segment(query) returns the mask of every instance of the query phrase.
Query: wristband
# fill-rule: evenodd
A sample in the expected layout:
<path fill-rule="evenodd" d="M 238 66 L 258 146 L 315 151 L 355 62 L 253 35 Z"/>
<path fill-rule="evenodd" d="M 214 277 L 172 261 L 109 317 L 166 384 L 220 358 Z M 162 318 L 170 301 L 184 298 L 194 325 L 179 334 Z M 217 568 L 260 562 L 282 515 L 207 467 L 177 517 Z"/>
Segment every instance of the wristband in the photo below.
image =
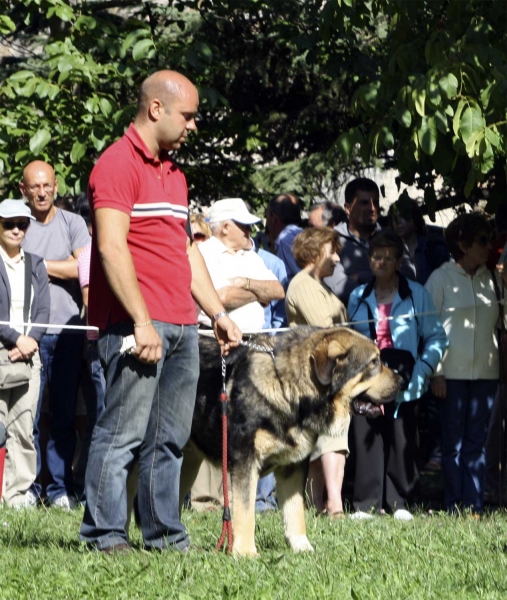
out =
<path fill-rule="evenodd" d="M 221 318 L 228 315 L 226 311 L 222 311 L 213 315 L 211 319 L 212 323 L 214 323 Z"/>
<path fill-rule="evenodd" d="M 148 322 L 138 324 L 134 323 L 134 328 L 137 328 L 149 326 L 152 322 L 151 320 L 147 321 Z"/>
<path fill-rule="evenodd" d="M 250 290 L 250 286 L 251 282 L 249 278 L 248 279 L 247 277 L 246 282 L 245 290 L 248 291 Z"/>

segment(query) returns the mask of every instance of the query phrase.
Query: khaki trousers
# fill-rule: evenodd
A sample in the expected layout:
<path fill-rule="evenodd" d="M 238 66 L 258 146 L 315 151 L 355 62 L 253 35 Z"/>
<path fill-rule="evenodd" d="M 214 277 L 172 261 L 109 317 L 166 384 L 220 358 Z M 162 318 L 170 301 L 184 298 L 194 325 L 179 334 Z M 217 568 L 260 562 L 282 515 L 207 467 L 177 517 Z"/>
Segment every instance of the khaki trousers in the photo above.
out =
<path fill-rule="evenodd" d="M 22 502 L 25 494 L 30 488 L 36 477 L 36 452 L 34 444 L 33 431 L 34 420 L 39 396 L 41 363 L 38 351 L 33 357 L 32 377 L 28 385 L 21 386 L 4 390 L 0 389 L 0 420 L 5 426 L 7 431 L 6 454 L 3 484 L 2 497 L 6 504 L 12 506 Z"/>

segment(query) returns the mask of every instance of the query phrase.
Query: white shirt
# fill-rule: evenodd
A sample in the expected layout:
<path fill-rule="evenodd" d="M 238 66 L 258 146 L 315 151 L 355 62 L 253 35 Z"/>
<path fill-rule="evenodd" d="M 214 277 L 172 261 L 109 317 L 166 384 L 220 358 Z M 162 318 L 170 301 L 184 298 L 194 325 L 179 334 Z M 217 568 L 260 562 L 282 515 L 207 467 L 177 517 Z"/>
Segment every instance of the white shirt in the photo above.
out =
<path fill-rule="evenodd" d="M 10 322 L 17 325 L 10 325 L 13 329 L 24 335 L 24 328 L 18 324 L 23 322 L 23 314 L 25 283 L 25 255 L 23 249 L 20 249 L 20 254 L 15 258 L 10 258 L 3 248 L 0 245 L 0 255 L 3 260 L 9 280 L 11 291 Z M 31 293 L 31 299 L 30 304 L 33 300 L 33 287 Z"/>
<path fill-rule="evenodd" d="M 231 279 L 235 277 L 244 277 L 256 280 L 277 280 L 276 276 L 265 265 L 262 259 L 252 250 L 240 250 L 236 252 L 229 249 L 217 238 L 213 236 L 198 246 L 204 259 L 214 286 L 216 290 L 226 287 L 231 286 Z M 233 310 L 228 314 L 241 330 L 259 330 L 263 328 L 264 320 L 264 310 L 260 303 L 255 301 Z M 201 311 L 198 317 L 198 322 L 207 326 L 211 326 L 211 320 Z"/>

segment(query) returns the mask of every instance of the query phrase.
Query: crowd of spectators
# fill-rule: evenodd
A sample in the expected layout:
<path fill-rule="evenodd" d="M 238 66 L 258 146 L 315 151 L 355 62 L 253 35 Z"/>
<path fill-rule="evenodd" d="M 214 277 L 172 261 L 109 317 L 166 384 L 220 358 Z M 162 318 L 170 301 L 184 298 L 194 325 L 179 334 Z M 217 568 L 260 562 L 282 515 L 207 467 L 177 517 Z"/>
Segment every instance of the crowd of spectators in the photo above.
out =
<path fill-rule="evenodd" d="M 351 516 L 361 520 L 385 513 L 407 521 L 420 498 L 419 413 L 423 405 L 429 431 L 428 468 L 443 469 L 446 510 L 469 509 L 479 514 L 484 510 L 488 428 L 495 435 L 502 417 L 498 339 L 500 303 L 506 283 L 505 263 L 495 268 L 507 240 L 504 230 L 477 212 L 456 217 L 441 236 L 435 231 L 429 236 L 418 202 L 401 200 L 391 205 L 385 230 L 380 225 L 379 187 L 370 179 L 358 178 L 346 185 L 344 209 L 328 202 L 312 205 L 304 223 L 298 197 L 283 193 L 268 202 L 264 225 L 241 198 L 215 201 L 208 213 L 190 215 L 188 223 L 194 245 L 198 247 L 219 300 L 237 326 L 245 332 L 308 325 L 331 327 L 346 323 L 376 342 L 387 362 L 390 349 L 408 354 L 411 371 L 396 401 L 377 419 L 354 416 L 340 438 L 320 437 L 311 458 L 307 489 L 307 500 L 321 513 L 335 519 L 344 517 L 342 486 L 349 449 L 354 472 Z M 19 187 L 24 200 L 3 200 L 0 209 L 0 345 L 12 363 L 28 363 L 31 377 L 22 385 L 0 389 L 0 465 L 3 472 L 2 499 L 8 506 L 29 509 L 42 502 L 68 511 L 87 501 L 84 480 L 94 427 L 104 409 L 105 379 L 99 356 L 98 332 L 74 328 L 86 324 L 93 232 L 86 194 L 74 199 L 71 211 L 57 206 L 57 180 L 52 166 L 37 160 L 26 166 Z M 221 474 L 204 462 L 189 499 L 196 508 L 201 502 L 219 505 L 221 501 Z M 277 508 L 273 475 L 260 479 L 256 509 L 262 511 Z M 195 315 L 201 329 L 212 329 L 215 317 L 195 303 Z M 77 437 L 75 419 L 82 396 L 88 422 Z"/>

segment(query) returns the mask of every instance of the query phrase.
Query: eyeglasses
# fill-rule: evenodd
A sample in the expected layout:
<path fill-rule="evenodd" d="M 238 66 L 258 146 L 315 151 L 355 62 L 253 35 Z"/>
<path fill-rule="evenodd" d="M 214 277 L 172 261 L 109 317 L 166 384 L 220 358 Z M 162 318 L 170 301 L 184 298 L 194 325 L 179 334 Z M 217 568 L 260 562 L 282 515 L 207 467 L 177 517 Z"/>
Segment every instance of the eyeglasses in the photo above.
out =
<path fill-rule="evenodd" d="M 397 259 L 389 256 L 371 255 L 371 260 L 375 262 L 381 262 L 382 260 L 389 264 L 391 264 L 397 261 Z"/>
<path fill-rule="evenodd" d="M 194 232 L 193 235 L 194 240 L 202 240 L 200 241 L 207 239 L 207 237 L 204 233 L 198 232 Z"/>
<path fill-rule="evenodd" d="M 480 245 L 484 247 L 488 246 L 492 241 L 491 237 L 487 235 L 482 235 L 477 237 L 474 241 Z"/>
<path fill-rule="evenodd" d="M 29 226 L 30 223 L 29 220 L 25 220 L 27 221 L 0 221 L 0 225 L 6 230 L 12 230 L 16 228 L 17 228 L 22 231 L 26 230 Z"/>

